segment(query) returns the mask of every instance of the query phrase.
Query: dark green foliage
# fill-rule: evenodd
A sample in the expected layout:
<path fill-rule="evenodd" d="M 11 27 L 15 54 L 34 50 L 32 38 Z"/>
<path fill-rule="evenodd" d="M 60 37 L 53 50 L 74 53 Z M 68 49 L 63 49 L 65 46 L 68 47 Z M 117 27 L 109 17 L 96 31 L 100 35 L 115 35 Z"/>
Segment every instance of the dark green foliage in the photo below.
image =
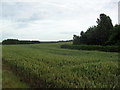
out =
<path fill-rule="evenodd" d="M 73 40 L 66 40 L 62 41 L 64 40 L 60 41 L 35 41 L 25 40 L 11 39 L 6 39 L 8 40 L 3 40 L 2 42 L 3 46 L 5 43 L 5 45 L 9 45 L 13 44 L 11 45 L 18 44 L 34 44 L 47 43 L 53 43 L 66 42 L 71 42 Z"/>
<path fill-rule="evenodd" d="M 8 44 L 6 45 L 11 44 L 36 44 L 41 42 L 37 41 L 34 41 L 24 40 L 12 39 L 9 39 L 2 41 L 2 44 Z"/>
<path fill-rule="evenodd" d="M 9 39 L 5 40 L 1 43 L 4 44 L 18 44 L 19 42 L 19 40 L 17 39 Z"/>
<path fill-rule="evenodd" d="M 96 31 L 97 27 L 95 26 L 93 26 L 89 28 L 88 29 L 84 34 L 81 34 L 80 40 L 80 44 L 89 44 L 87 45 L 92 44 L 97 44 L 97 40 L 98 42 L 97 38 L 96 34 L 97 36 Z M 82 32 L 81 31 L 81 33 L 82 33 Z"/>
<path fill-rule="evenodd" d="M 73 37 L 73 44 L 80 44 L 80 37 L 75 35 Z"/>
<path fill-rule="evenodd" d="M 112 30 L 109 40 L 105 43 L 110 45 L 113 45 L 111 44 L 120 45 L 120 25 L 115 25 L 113 30 Z"/>
<path fill-rule="evenodd" d="M 99 43 L 97 44 L 102 45 L 107 41 L 108 41 L 110 34 L 111 30 L 113 30 L 113 27 L 110 17 L 105 15 L 106 14 L 100 14 L 100 19 L 98 19 L 97 24 L 98 22 L 97 29 L 96 31 L 98 36 L 96 37 L 98 37 L 98 41 Z"/>
<path fill-rule="evenodd" d="M 109 16 L 108 16 L 104 14 L 100 14 L 100 19 L 97 19 L 97 26 L 93 26 L 89 28 L 88 28 L 86 32 L 81 31 L 80 36 L 78 36 L 74 35 L 73 40 L 73 44 L 76 45 L 84 44 L 91 45 L 116 45 L 120 44 L 120 35 L 119 37 L 120 33 L 120 25 L 117 25 L 113 27 L 112 22 Z"/>
<path fill-rule="evenodd" d="M 119 52 L 119 46 L 107 46 L 93 45 L 77 45 L 67 44 L 63 44 L 65 45 L 61 45 L 61 48 L 71 49 L 82 50 L 96 50 L 110 52 Z"/>

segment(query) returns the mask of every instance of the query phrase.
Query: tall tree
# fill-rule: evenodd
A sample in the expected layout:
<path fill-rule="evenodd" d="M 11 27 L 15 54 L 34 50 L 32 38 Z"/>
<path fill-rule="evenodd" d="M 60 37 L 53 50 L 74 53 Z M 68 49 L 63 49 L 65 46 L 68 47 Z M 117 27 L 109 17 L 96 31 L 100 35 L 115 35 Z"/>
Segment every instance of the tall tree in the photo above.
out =
<path fill-rule="evenodd" d="M 76 35 L 73 35 L 73 44 L 78 45 L 76 44 L 80 44 L 80 37 Z"/>
<path fill-rule="evenodd" d="M 96 33 L 98 36 L 98 44 L 102 45 L 106 43 L 110 36 L 110 33 L 113 29 L 113 25 L 111 20 L 109 16 L 107 16 L 104 14 L 100 14 L 100 19 L 97 19 L 97 25 L 98 23 L 97 28 L 97 33 Z"/>
<path fill-rule="evenodd" d="M 105 44 L 110 45 L 115 44 L 113 45 L 117 44 L 115 45 L 120 45 L 120 25 L 115 25 L 113 30 L 107 43 Z"/>
<path fill-rule="evenodd" d="M 97 21 L 97 26 L 95 26 L 88 28 L 86 32 L 81 31 L 80 36 L 78 36 L 74 35 L 73 42 L 75 44 L 90 44 L 94 45 L 92 44 L 97 45 L 105 45 L 107 42 L 110 36 L 112 31 L 113 31 L 113 25 L 111 20 L 110 17 L 104 14 L 100 14 L 100 17 L 101 18 L 97 19 L 96 23 Z"/>

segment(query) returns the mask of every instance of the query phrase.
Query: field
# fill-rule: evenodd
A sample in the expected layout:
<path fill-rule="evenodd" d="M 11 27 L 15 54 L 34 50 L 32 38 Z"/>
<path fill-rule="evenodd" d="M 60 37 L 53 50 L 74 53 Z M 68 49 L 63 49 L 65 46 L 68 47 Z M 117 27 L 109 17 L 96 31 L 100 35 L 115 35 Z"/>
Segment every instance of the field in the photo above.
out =
<path fill-rule="evenodd" d="M 21 77 L 21 79 L 22 79 L 32 87 L 41 87 L 66 88 L 114 88 L 118 88 L 119 84 L 118 80 L 120 77 L 120 72 L 118 60 L 119 60 L 118 55 L 118 53 L 114 52 L 91 51 L 83 50 L 76 50 L 64 49 L 60 48 L 60 45 L 66 43 L 55 43 L 51 44 L 46 44 L 16 45 L 3 45 L 2 48 L 3 55 L 2 56 L 3 63 L 7 64 L 8 65 L 13 69 L 15 73 Z"/>
<path fill-rule="evenodd" d="M 25 83 L 22 81 L 21 80 L 18 75 L 17 77 L 14 73 L 15 72 L 12 72 L 11 68 L 7 65 L 3 64 L 2 75 L 3 73 L 2 79 L 3 83 L 2 81 L 2 88 L 29 88 L 29 86 Z"/>

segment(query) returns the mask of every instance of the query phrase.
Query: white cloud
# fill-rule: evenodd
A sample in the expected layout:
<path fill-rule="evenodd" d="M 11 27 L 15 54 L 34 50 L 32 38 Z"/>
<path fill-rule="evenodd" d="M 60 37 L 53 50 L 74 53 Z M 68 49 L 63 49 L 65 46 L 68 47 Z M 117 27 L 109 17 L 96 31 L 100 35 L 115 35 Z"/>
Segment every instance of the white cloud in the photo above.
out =
<path fill-rule="evenodd" d="M 72 39 L 73 33 L 74 34 L 79 34 L 80 31 L 83 30 L 85 31 L 88 27 L 96 24 L 96 19 L 99 18 L 99 14 L 102 13 L 104 13 L 110 16 L 113 22 L 113 24 L 116 24 L 117 22 L 117 14 L 118 16 L 117 7 L 117 2 L 120 0 L 83 0 L 85 1 L 81 0 L 23 0 L 25 1 L 19 0 L 2 0 L 2 17 L 0 14 L 0 19 L 4 20 L 3 21 L 2 29 L 3 33 L 3 39 L 6 38 L 10 38 L 27 39 L 31 39 L 50 40 L 68 39 Z"/>

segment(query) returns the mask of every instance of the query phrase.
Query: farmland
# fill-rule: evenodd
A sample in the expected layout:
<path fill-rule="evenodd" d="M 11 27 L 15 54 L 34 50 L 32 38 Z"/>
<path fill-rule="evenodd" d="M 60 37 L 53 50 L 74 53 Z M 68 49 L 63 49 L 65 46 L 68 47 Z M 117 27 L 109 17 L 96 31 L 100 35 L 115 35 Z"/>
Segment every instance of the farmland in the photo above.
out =
<path fill-rule="evenodd" d="M 27 83 L 22 82 L 19 77 L 20 76 L 15 75 L 13 71 L 12 73 L 12 71 L 8 65 L 3 64 L 2 67 L 3 65 L 2 74 L 3 74 L 2 79 L 3 83 L 2 81 L 2 88 L 30 88 L 25 84 Z"/>
<path fill-rule="evenodd" d="M 62 87 L 69 88 L 115 88 L 119 87 L 119 84 L 118 79 L 120 78 L 118 58 L 118 53 L 114 52 L 91 51 L 83 50 L 77 50 L 63 49 L 59 46 L 66 43 L 53 43 L 51 44 L 40 44 L 20 45 L 3 45 L 2 48 L 2 57 L 3 63 L 4 63 L 10 66 L 14 71 L 17 74 L 27 83 L 32 87 L 43 87 L 64 88 Z"/>

